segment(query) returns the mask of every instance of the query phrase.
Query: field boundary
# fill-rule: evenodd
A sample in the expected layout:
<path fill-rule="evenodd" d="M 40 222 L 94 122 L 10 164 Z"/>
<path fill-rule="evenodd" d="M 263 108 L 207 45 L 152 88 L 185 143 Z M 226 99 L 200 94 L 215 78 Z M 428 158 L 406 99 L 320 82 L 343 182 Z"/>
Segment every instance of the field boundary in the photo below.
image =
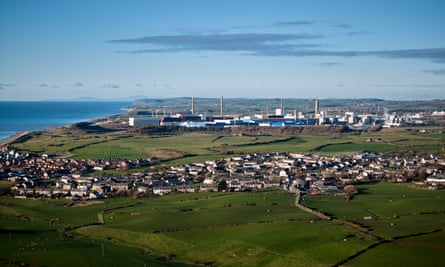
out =
<path fill-rule="evenodd" d="M 332 266 L 337 267 L 343 265 L 363 254 L 367 252 L 371 249 L 375 248 L 381 245 L 381 244 L 390 243 L 394 243 L 398 241 L 399 240 L 420 236 L 432 234 L 443 231 L 441 230 L 443 229 L 434 229 L 434 230 L 427 232 L 423 232 L 406 235 L 404 236 L 394 237 L 391 239 L 382 239 L 378 242 L 371 245 L 359 251 L 345 259 L 339 262 Z"/>
<path fill-rule="evenodd" d="M 326 220 L 331 221 L 332 219 L 333 218 L 321 212 L 310 208 L 301 204 L 302 201 L 301 194 L 300 190 L 297 190 L 295 201 L 295 206 L 301 209 L 318 217 L 324 220 Z"/>

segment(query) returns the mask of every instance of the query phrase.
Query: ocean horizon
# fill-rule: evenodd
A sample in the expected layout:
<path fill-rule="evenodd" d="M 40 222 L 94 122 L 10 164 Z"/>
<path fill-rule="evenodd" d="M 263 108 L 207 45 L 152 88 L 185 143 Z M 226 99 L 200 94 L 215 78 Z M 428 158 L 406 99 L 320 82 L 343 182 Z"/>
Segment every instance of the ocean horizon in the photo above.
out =
<path fill-rule="evenodd" d="M 25 131 L 31 131 L 46 130 L 54 127 L 66 125 L 78 122 L 87 121 L 107 116 L 116 115 L 124 113 L 123 107 L 131 106 L 133 102 L 127 101 L 38 101 L 0 101 L 0 140 L 3 140 L 17 133 Z"/>

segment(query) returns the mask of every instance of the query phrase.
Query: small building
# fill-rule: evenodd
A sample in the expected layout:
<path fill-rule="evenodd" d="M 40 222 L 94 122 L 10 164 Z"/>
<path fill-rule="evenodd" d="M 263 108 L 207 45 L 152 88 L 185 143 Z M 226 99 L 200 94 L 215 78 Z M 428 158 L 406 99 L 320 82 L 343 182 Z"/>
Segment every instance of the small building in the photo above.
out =
<path fill-rule="evenodd" d="M 157 195 L 161 195 L 170 194 L 172 192 L 171 188 L 155 187 L 157 188 L 153 188 L 153 194 Z"/>
<path fill-rule="evenodd" d="M 160 121 L 159 118 L 140 118 L 130 117 L 128 123 L 128 124 L 130 127 L 143 126 L 158 126 L 160 125 Z"/>

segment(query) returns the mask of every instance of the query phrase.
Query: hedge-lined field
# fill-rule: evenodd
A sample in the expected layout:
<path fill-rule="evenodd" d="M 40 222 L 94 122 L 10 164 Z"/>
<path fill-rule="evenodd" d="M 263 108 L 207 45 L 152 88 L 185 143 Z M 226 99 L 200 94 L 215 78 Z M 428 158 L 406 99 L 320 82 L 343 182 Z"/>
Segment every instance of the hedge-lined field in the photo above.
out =
<path fill-rule="evenodd" d="M 79 206 L 72 206 L 70 201 L 62 200 L 24 200 L 1 197 L 0 202 L 0 266 L 7 266 L 126 266 L 130 265 L 137 266 L 178 266 L 182 264 L 177 263 L 173 264 L 157 260 L 155 255 L 147 255 L 139 248 L 118 244 L 113 244 L 105 240 L 95 240 L 85 236 L 74 235 L 70 229 L 83 225 L 97 223 L 97 213 L 107 207 L 114 207 L 134 203 L 134 199 L 114 199 L 103 203 L 99 202 L 95 205 Z"/>
<path fill-rule="evenodd" d="M 89 205 L 76 205 L 64 200 L 22 200 L 2 198 L 0 210 L 1 264 L 19 264 L 23 262 L 27 264 L 51 266 L 120 266 L 137 265 L 158 266 L 162 264 L 207 264 L 239 266 L 267 265 L 272 266 L 326 266 L 331 265 L 346 257 L 352 252 L 365 248 L 374 241 L 343 225 L 321 220 L 293 206 L 295 196 L 279 189 L 249 193 L 203 193 L 176 195 L 143 199 L 119 198 L 93 202 Z M 102 214 L 105 224 L 98 224 L 98 214 Z M 348 242 L 342 241 L 348 237 Z"/>
<path fill-rule="evenodd" d="M 217 159 L 236 154 L 241 155 L 252 153 L 266 153 L 278 151 L 302 153 L 335 154 L 351 154 L 358 151 L 379 152 L 412 151 L 426 151 L 436 153 L 443 152 L 445 144 L 445 133 L 438 133 L 441 128 L 433 129 L 434 134 L 420 133 L 416 130 L 399 128 L 383 130 L 375 133 L 371 133 L 335 135 L 288 135 L 266 136 L 233 136 L 228 134 L 208 133 L 190 133 L 167 135 L 147 135 L 127 134 L 123 135 L 113 134 L 84 134 L 81 138 L 67 135 L 44 134 L 13 145 L 21 151 L 54 154 L 63 154 L 77 159 L 100 158 L 125 158 L 130 159 L 151 157 L 164 160 L 165 164 L 183 164 L 210 159 Z"/>
<path fill-rule="evenodd" d="M 379 183 L 370 185 L 362 185 L 356 186 L 360 193 L 350 201 L 345 201 L 344 197 L 336 196 L 305 196 L 304 200 L 306 205 L 326 213 L 337 218 L 355 222 L 369 229 L 372 234 L 389 241 L 369 250 L 350 262 L 350 266 L 434 266 L 438 264 L 438 257 L 429 255 L 439 255 L 445 246 L 444 236 L 445 224 L 445 190 L 433 191 L 415 188 L 410 184 L 397 184 Z M 385 256 L 380 257 L 378 252 Z"/>
<path fill-rule="evenodd" d="M 372 236 L 363 233 L 345 224 L 340 220 L 325 221 L 294 206 L 295 195 L 279 190 L 269 190 L 246 193 L 203 193 L 181 194 L 147 198 L 118 198 L 76 203 L 65 200 L 23 200 L 2 197 L 0 209 L 0 261 L 2 265 L 26 264 L 52 266 L 93 266 L 162 265 L 205 264 L 237 266 L 331 266 L 341 262 L 348 266 L 374 266 L 378 265 L 405 266 L 412 264 L 434 266 L 444 246 L 445 205 L 444 207 L 445 192 L 417 189 L 408 184 L 392 184 L 380 183 L 357 186 L 360 193 L 349 202 L 340 196 L 304 196 L 304 204 L 335 217 L 354 222 L 368 228 Z M 99 224 L 99 217 L 103 218 L 104 224 Z M 360 250 L 365 252 L 354 257 Z M 392 255 L 387 257 L 380 257 L 376 255 Z M 371 245 L 378 245 L 367 250 Z"/>

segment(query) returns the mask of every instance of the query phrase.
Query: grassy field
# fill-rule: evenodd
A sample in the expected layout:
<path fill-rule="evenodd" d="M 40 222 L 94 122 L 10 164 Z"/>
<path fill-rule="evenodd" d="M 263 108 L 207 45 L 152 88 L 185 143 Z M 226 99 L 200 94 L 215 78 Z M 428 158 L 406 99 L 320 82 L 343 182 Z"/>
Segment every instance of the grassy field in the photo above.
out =
<path fill-rule="evenodd" d="M 142 199 L 108 199 L 90 206 L 69 206 L 67 201 L 53 200 L 21 200 L 6 198 L 1 199 L 1 218 L 0 222 L 1 248 L 0 260 L 3 265 L 18 265 L 22 262 L 37 265 L 58 266 L 68 258 L 71 260 L 65 266 L 107 266 L 140 265 L 145 264 L 158 266 L 162 264 L 187 265 L 204 264 L 235 266 L 252 266 L 256 265 L 281 266 L 328 266 L 371 244 L 372 240 L 365 236 L 357 236 L 353 230 L 343 225 L 326 221 L 321 221 L 312 215 L 298 209 L 292 204 L 296 196 L 280 190 L 273 190 L 254 193 L 207 193 L 176 195 Z M 98 214 L 102 214 L 105 224 L 98 224 Z M 343 242 L 344 237 L 355 236 L 348 242 Z"/>
<path fill-rule="evenodd" d="M 334 154 L 350 154 L 358 151 L 381 152 L 406 151 L 414 151 L 443 152 L 445 145 L 445 133 L 423 134 L 419 133 L 417 129 L 405 129 L 401 128 L 384 130 L 374 133 L 364 133 L 357 135 L 346 134 L 342 136 L 322 135 L 264 136 L 237 136 L 206 133 L 190 133 L 178 135 L 154 136 L 142 135 L 90 134 L 72 136 L 65 134 L 45 134 L 14 145 L 18 149 L 25 152 L 30 152 L 56 154 L 64 154 L 77 159 L 86 158 L 126 158 L 130 159 L 152 157 L 164 160 L 164 164 L 182 164 L 226 157 L 234 154 L 263 153 L 278 151 L 303 153 Z M 443 129 L 437 127 L 436 132 Z M 369 142 L 370 138 L 374 142 Z"/>
<path fill-rule="evenodd" d="M 345 266 L 414 266 L 439 266 L 443 260 L 443 251 L 445 247 L 444 241 L 445 239 L 445 233 L 443 232 L 432 233 L 432 234 L 397 240 L 397 242 L 385 243 L 348 262 Z"/>
<path fill-rule="evenodd" d="M 314 208 L 337 218 L 343 219 L 357 223 L 369 229 L 371 233 L 389 242 L 380 245 L 368 251 L 354 259 L 346 265 L 353 266 L 436 266 L 439 258 L 435 256 L 441 253 L 445 247 L 444 235 L 445 217 L 445 191 L 432 191 L 421 189 L 416 189 L 410 184 L 394 184 L 380 183 L 378 184 L 357 186 L 360 193 L 347 203 L 343 197 L 331 196 L 305 196 L 305 205 Z M 386 257 L 376 255 L 388 255 Z"/>
<path fill-rule="evenodd" d="M 23 200 L 7 198 L 0 198 L 0 265 L 13 266 L 23 263 L 50 266 L 89 266 L 144 266 L 216 265 L 229 266 L 331 266 L 342 262 L 347 266 L 435 266 L 439 262 L 444 243 L 445 208 L 443 204 L 445 192 L 417 189 L 408 184 L 381 184 L 358 185 L 360 193 L 347 203 L 341 196 L 305 196 L 305 204 L 337 218 L 355 222 L 369 229 L 370 233 L 378 239 L 358 231 L 336 219 L 330 221 L 322 220 L 294 206 L 295 195 L 279 190 L 270 190 L 247 193 L 196 193 L 137 199 L 131 198 L 117 198 L 75 205 L 65 200 Z M 105 223 L 98 224 L 100 216 Z M 365 220 L 370 215 L 373 220 Z"/>
<path fill-rule="evenodd" d="M 96 240 L 82 236 L 72 234 L 69 229 L 97 222 L 97 213 L 107 207 L 114 207 L 133 203 L 134 199 L 114 199 L 113 201 L 89 206 L 80 207 L 70 206 L 68 201 L 52 200 L 22 200 L 7 198 L 1 198 L 0 217 L 0 266 L 23 266 L 29 264 L 33 266 L 123 266 L 131 265 L 140 266 L 146 264 L 150 266 L 172 266 L 172 263 L 159 261 L 156 256 L 144 254 L 140 248 L 111 243 L 104 240 Z M 182 265 L 178 263 L 173 266 Z"/>

